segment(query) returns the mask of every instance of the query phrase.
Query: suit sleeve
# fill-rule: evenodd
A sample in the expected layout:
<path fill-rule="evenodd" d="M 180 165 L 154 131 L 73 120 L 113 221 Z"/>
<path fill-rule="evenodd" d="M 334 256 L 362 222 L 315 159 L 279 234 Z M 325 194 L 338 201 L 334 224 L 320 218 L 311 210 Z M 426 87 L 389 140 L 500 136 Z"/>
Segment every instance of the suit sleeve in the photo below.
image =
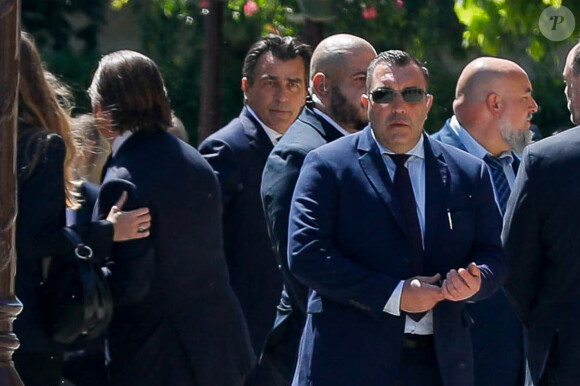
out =
<path fill-rule="evenodd" d="M 299 176 L 291 205 L 288 238 L 288 259 L 291 272 L 308 287 L 335 301 L 367 312 L 376 317 L 381 317 L 386 303 L 400 281 L 396 278 L 370 270 L 354 262 L 341 254 L 335 243 L 335 224 L 337 220 L 337 210 L 339 197 L 337 177 L 314 150 L 307 156 L 302 170 Z"/>
<path fill-rule="evenodd" d="M 222 194 L 222 202 L 225 210 L 230 202 L 239 190 L 243 189 L 242 180 L 241 168 L 232 149 L 226 142 L 215 139 L 207 139 L 199 145 L 199 151 L 212 167 L 218 178 Z"/>
<path fill-rule="evenodd" d="M 506 262 L 505 253 L 501 244 L 501 239 L 502 217 L 495 200 L 490 174 L 486 165 L 482 161 L 479 181 L 480 185 L 478 191 L 476 212 L 475 225 L 475 239 L 473 245 L 473 255 L 469 258 L 476 263 L 480 269 L 482 278 L 481 288 L 469 301 L 479 301 L 489 297 L 499 290 L 504 282 L 506 274 Z"/>
<path fill-rule="evenodd" d="M 288 226 L 291 200 L 306 152 L 298 150 L 286 151 L 275 149 L 268 159 L 263 173 L 261 191 L 263 206 L 271 242 L 276 251 L 275 255 L 284 279 L 287 291 L 305 316 L 308 293 L 309 289 L 297 279 L 290 271 L 288 264 L 287 250 L 288 242 Z"/>
<path fill-rule="evenodd" d="M 542 253 L 541 238 L 541 226 L 536 195 L 542 188 L 534 186 L 539 182 L 534 171 L 534 157 L 525 149 L 523 157 L 512 193 L 508 202 L 508 208 L 506 212 L 502 237 L 504 245 L 508 258 L 508 274 L 505 285 L 506 292 L 510 301 L 524 324 L 528 323 L 534 300 L 537 295 L 544 265 Z"/>
<path fill-rule="evenodd" d="M 151 237 L 121 242 L 114 242 L 112 248 L 109 259 L 104 263 L 104 271 L 107 276 L 112 292 L 115 305 L 126 305 L 141 301 L 147 294 L 155 272 L 155 252 Z M 122 179 L 112 179 L 105 182 L 102 187 L 96 205 L 96 215 L 100 218 L 105 218 L 124 190 L 128 192 L 128 198 L 124 207 L 127 211 L 143 207 L 149 207 L 152 215 L 152 222 L 151 235 L 153 235 L 155 218 L 154 209 L 148 205 L 147 199 L 142 195 L 134 184 Z"/>

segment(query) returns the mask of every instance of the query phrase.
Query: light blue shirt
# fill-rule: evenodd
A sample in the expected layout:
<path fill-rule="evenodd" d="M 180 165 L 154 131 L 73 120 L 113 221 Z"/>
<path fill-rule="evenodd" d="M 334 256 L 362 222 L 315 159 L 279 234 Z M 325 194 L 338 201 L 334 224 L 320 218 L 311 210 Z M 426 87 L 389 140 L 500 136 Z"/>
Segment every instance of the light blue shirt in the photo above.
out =
<path fill-rule="evenodd" d="M 460 141 L 469 153 L 483 160 L 486 155 L 491 155 L 467 130 L 462 127 L 454 115 L 449 121 L 449 126 L 459 138 Z M 513 152 L 507 151 L 500 154 L 499 158 L 503 160 L 503 170 L 508 182 L 511 190 L 514 184 L 516 175 L 515 175 L 512 164 L 514 159 Z M 495 185 L 494 187 L 494 192 L 496 199 L 496 203 L 498 203 L 497 195 L 495 192 Z"/>
<path fill-rule="evenodd" d="M 424 243 L 425 227 L 425 167 L 424 138 L 422 134 L 420 138 L 414 147 L 406 153 L 410 155 L 405 165 L 409 172 L 417 209 L 417 215 Z M 405 320 L 405 333 L 424 335 L 433 334 L 433 316 L 432 311 L 428 311 L 421 320 L 417 322 L 407 316 Z M 400 304 L 403 286 L 405 281 L 401 280 L 391 295 L 383 311 L 395 316 L 400 316 Z M 396 169 L 396 165 L 392 159 L 388 154 L 395 154 L 394 152 L 380 144 L 372 131 L 373 138 L 378 147 L 386 166 L 391 181 L 393 181 Z"/>

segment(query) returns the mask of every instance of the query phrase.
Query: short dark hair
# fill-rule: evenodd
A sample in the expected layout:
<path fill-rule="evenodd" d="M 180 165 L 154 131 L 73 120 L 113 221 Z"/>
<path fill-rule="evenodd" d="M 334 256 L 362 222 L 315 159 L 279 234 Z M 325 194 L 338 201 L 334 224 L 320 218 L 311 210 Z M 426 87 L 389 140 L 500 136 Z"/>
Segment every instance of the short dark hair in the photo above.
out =
<path fill-rule="evenodd" d="M 402 50 L 391 50 L 382 52 L 373 59 L 369 65 L 367 72 L 366 86 L 367 92 L 371 92 L 370 88 L 372 83 L 372 76 L 377 65 L 381 63 L 385 63 L 389 66 L 399 67 L 403 67 L 409 64 L 416 64 L 421 70 L 425 79 L 428 88 L 429 82 L 429 72 L 425 65 L 414 56 Z"/>
<path fill-rule="evenodd" d="M 296 38 L 291 36 L 287 36 L 283 37 L 275 34 L 269 34 L 253 44 L 246 55 L 243 65 L 242 76 L 246 78 L 251 86 L 255 79 L 255 75 L 257 64 L 261 56 L 266 52 L 270 52 L 278 59 L 285 61 L 291 60 L 297 58 L 302 58 L 305 70 L 305 82 L 307 82 L 312 51 L 310 46 L 300 41 Z"/>
<path fill-rule="evenodd" d="M 88 92 L 93 108 L 99 106 L 102 110 L 112 121 L 112 129 L 119 132 L 130 131 L 143 131 L 152 132 L 167 129 L 171 124 L 171 111 L 170 102 L 164 84 L 163 78 L 155 62 L 144 55 L 134 51 L 126 50 L 114 52 L 103 57 L 95 74 Z"/>

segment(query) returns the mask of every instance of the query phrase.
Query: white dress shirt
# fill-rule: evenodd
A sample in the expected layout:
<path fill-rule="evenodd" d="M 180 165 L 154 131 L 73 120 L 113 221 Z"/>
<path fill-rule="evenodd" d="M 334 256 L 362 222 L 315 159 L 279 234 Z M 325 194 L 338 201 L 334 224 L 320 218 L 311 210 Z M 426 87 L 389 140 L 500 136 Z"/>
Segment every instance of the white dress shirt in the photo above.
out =
<path fill-rule="evenodd" d="M 268 136 L 273 145 L 275 146 L 281 138 L 282 134 L 264 124 L 254 111 L 253 111 L 249 105 L 245 105 L 248 111 L 258 122 L 262 128 Z"/>
<path fill-rule="evenodd" d="M 422 135 L 417 144 L 409 151 L 406 154 L 410 155 L 405 165 L 409 172 L 410 177 L 415 199 L 419 224 L 424 244 L 425 226 L 425 185 L 424 138 Z M 404 333 L 423 335 L 428 335 L 433 334 L 433 314 L 430 309 L 421 320 L 415 321 L 406 315 Z M 403 286 L 405 281 L 401 280 L 391 295 L 383 311 L 395 316 L 401 316 L 400 304 Z M 372 131 L 373 137 L 383 157 L 391 181 L 393 181 L 396 169 L 396 165 L 392 159 L 388 154 L 395 154 L 394 152 L 381 145 Z"/>
<path fill-rule="evenodd" d="M 330 117 L 326 114 L 324 113 L 320 110 L 316 108 L 313 109 L 314 113 L 324 119 L 335 128 L 342 134 L 345 136 L 350 134 L 349 132 L 344 129 Z"/>

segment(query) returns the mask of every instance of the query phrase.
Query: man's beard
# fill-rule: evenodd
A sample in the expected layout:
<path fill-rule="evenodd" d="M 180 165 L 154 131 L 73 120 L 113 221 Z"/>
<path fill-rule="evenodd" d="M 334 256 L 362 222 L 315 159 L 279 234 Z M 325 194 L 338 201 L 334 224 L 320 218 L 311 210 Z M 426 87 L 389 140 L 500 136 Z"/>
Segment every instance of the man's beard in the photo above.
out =
<path fill-rule="evenodd" d="M 506 120 L 502 120 L 500 123 L 500 133 L 503 139 L 509 144 L 513 151 L 519 154 L 523 152 L 524 148 L 532 142 L 532 138 L 533 134 L 531 130 L 517 130 Z"/>
<path fill-rule="evenodd" d="M 337 86 L 332 86 L 331 91 L 331 98 L 329 107 L 332 119 L 339 123 L 353 127 L 358 131 L 362 130 L 368 124 L 368 120 L 366 117 L 364 120 L 360 118 L 360 114 L 361 108 L 357 108 L 354 102 L 348 100 L 341 92 Z"/>

